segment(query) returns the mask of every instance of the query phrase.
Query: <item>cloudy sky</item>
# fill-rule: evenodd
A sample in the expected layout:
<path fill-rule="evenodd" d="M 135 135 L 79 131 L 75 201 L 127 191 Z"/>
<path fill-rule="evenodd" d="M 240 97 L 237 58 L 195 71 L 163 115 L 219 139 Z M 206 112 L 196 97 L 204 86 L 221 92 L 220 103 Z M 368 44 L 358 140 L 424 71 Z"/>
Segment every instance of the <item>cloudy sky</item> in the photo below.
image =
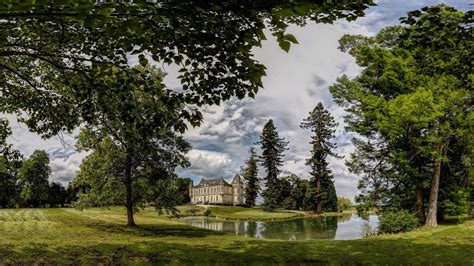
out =
<path fill-rule="evenodd" d="M 289 54 L 282 51 L 271 37 L 261 48 L 255 49 L 254 53 L 256 58 L 267 67 L 267 75 L 264 79 L 264 89 L 260 91 L 255 99 L 237 100 L 233 99 L 220 106 L 207 107 L 204 111 L 204 122 L 201 127 L 192 129 L 185 135 L 195 148 L 187 155 L 193 165 L 186 169 L 178 169 L 180 176 L 189 177 L 198 182 L 202 177 L 207 178 L 219 177 L 230 178 L 239 171 L 247 157 L 249 148 L 258 140 L 264 124 L 269 118 L 273 119 L 281 136 L 290 142 L 289 149 L 285 155 L 284 173 L 294 173 L 304 178 L 309 178 L 308 168 L 304 163 L 309 154 L 309 133 L 299 128 L 301 122 L 318 102 L 322 102 L 340 124 L 336 132 L 337 152 L 347 158 L 353 149 L 350 140 L 352 135 L 344 131 L 343 112 L 333 101 L 327 88 L 341 75 L 356 76 L 361 70 L 350 56 L 337 50 L 338 40 L 343 34 L 352 34 L 373 35 L 383 27 L 398 23 L 398 18 L 403 16 L 409 11 L 444 2 L 461 10 L 470 10 L 469 1 L 465 0 L 447 1 L 406 0 L 402 1 L 379 0 L 376 7 L 370 8 L 365 16 L 354 22 L 338 21 L 332 25 L 311 24 L 304 27 L 290 27 L 289 32 L 295 35 L 300 44 L 292 46 Z M 74 150 L 74 134 L 66 134 L 48 140 L 44 140 L 28 131 L 25 125 L 17 123 L 14 117 L 7 116 L 14 132 L 9 141 L 24 154 L 28 156 L 36 149 L 44 149 L 50 154 L 52 173 L 51 179 L 66 184 L 74 178 L 76 171 L 85 155 Z M 344 164 L 344 159 L 331 159 L 330 164 L 334 174 L 337 193 L 351 199 L 357 194 L 357 176 L 350 174 Z M 180 87 L 171 68 L 166 70 L 169 74 L 166 80 L 167 85 L 172 88 Z"/>

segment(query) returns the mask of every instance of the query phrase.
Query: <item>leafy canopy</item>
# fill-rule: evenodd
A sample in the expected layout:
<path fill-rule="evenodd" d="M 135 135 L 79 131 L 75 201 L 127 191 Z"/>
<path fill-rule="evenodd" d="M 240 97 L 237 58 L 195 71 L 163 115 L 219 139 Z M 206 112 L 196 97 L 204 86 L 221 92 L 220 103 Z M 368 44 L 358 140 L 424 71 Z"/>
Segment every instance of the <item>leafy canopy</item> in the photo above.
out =
<path fill-rule="evenodd" d="M 357 133 L 362 137 L 354 139 L 356 149 L 348 163 L 350 170 L 362 176 L 359 188 L 364 192 L 359 196 L 358 201 L 365 204 L 367 208 L 374 207 L 385 209 L 403 209 L 419 213 L 420 222 L 423 218 L 424 206 L 428 203 L 425 196 L 431 187 L 429 211 L 434 214 L 437 203 L 438 191 L 435 180 L 440 186 L 440 202 L 448 199 L 451 190 L 458 191 L 466 182 L 468 169 L 472 167 L 472 134 L 473 116 L 472 109 L 473 75 L 470 65 L 473 57 L 472 48 L 472 11 L 463 13 L 445 5 L 438 5 L 411 12 L 400 21 L 406 26 L 393 26 L 383 29 L 374 38 L 357 35 L 346 35 L 340 41 L 340 49 L 354 56 L 358 64 L 364 68 L 361 74 L 352 80 L 345 76 L 341 77 L 330 89 L 336 102 L 348 112 L 345 118 L 349 130 Z M 441 171 L 439 175 L 434 175 L 437 169 Z"/>
<path fill-rule="evenodd" d="M 25 206 L 36 207 L 44 206 L 47 202 L 48 199 L 49 177 L 51 170 L 49 163 L 50 163 L 48 154 L 43 150 L 36 150 L 28 159 L 23 162 L 19 172 L 19 179 L 21 186 L 21 200 Z"/>
<path fill-rule="evenodd" d="M 329 23 L 340 18 L 351 20 L 363 15 L 371 1 L 207 1 L 134 1 L 126 2 L 80 1 L 11 1 L 2 1 L 0 8 L 0 95 L 2 99 L 0 112 L 15 113 L 34 131 L 48 137 L 62 130 L 70 130 L 82 123 L 95 124 L 99 121 L 96 110 L 101 107 L 95 99 L 112 96 L 115 92 L 103 78 L 117 71 L 129 72 L 128 67 L 136 62 L 146 67 L 151 60 L 161 64 L 173 64 L 178 65 L 182 87 L 174 96 L 175 100 L 189 104 L 217 104 L 234 96 L 241 98 L 248 96 L 253 97 L 262 86 L 261 78 L 265 73 L 265 67 L 253 58 L 252 48 L 260 46 L 265 37 L 264 30 L 268 29 L 277 39 L 282 49 L 288 51 L 292 43 L 298 43 L 294 36 L 285 32 L 289 24 L 303 25 L 310 21 Z M 179 117 L 194 124 L 201 122 L 200 113 L 183 110 Z M 178 124 L 177 129 L 181 131 L 186 128 Z"/>
<path fill-rule="evenodd" d="M 147 203 L 154 203 L 159 212 L 163 209 L 172 211 L 176 211 L 175 206 L 177 186 L 175 168 L 179 166 L 184 167 L 190 165 L 185 155 L 192 147 L 174 129 L 166 124 L 172 120 L 178 120 L 179 115 L 185 106 L 171 98 L 172 91 L 166 89 L 163 83 L 163 73 L 153 68 L 137 66 L 132 68 L 125 74 L 121 71 L 112 72 L 110 76 L 101 77 L 115 93 L 107 97 L 95 99 L 101 104 L 97 114 L 100 120 L 93 126 L 85 126 L 79 136 L 77 145 L 81 150 L 91 152 L 89 156 L 84 159 L 77 177 L 73 182 L 73 186 L 81 191 L 77 205 L 81 208 L 95 206 L 125 205 L 128 211 L 129 225 L 134 225 L 133 218 L 133 211 Z"/>

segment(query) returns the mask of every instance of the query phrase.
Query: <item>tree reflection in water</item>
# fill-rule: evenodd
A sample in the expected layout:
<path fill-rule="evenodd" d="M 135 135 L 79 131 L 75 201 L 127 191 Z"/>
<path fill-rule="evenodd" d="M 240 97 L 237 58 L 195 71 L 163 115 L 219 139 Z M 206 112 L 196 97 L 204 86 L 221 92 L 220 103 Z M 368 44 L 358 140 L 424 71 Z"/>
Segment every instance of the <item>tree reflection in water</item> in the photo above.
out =
<path fill-rule="evenodd" d="M 297 240 L 326 239 L 356 239 L 361 237 L 363 220 L 356 216 L 350 214 L 341 216 L 327 217 L 302 218 L 280 221 L 259 222 L 249 221 L 243 221 L 223 220 L 207 217 L 187 217 L 179 220 L 192 226 L 231 233 L 237 235 L 246 236 L 255 238 L 268 239 Z M 379 221 L 376 218 L 375 222 Z"/>
<path fill-rule="evenodd" d="M 263 224 L 262 231 L 260 232 L 261 238 L 272 239 L 297 240 L 324 239 L 334 239 L 337 228 L 337 217 L 314 217 L 316 218 L 295 219 L 284 221 L 267 222 Z"/>

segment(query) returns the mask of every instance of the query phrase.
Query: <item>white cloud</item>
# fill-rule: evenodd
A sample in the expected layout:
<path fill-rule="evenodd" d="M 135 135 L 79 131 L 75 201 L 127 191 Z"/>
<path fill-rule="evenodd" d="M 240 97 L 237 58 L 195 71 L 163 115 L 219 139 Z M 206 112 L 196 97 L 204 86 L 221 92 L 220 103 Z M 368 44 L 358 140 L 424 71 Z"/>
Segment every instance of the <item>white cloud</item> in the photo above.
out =
<path fill-rule="evenodd" d="M 201 128 L 192 128 L 186 133 L 186 137 L 193 145 L 195 149 L 188 154 L 193 165 L 189 168 L 179 170 L 179 175 L 190 177 L 197 181 L 202 177 L 220 177 L 229 178 L 239 171 L 248 154 L 248 150 L 258 139 L 264 123 L 272 117 L 280 133 L 290 144 L 290 149 L 286 154 L 286 162 L 283 168 L 284 173 L 295 173 L 307 179 L 309 170 L 304 162 L 309 155 L 309 133 L 299 128 L 300 123 L 318 102 L 322 102 L 340 124 L 337 129 L 338 153 L 347 157 L 354 148 L 350 142 L 351 135 L 344 131 L 342 118 L 345 112 L 335 105 L 327 87 L 334 83 L 337 77 L 345 74 L 354 78 L 360 71 L 352 57 L 337 50 L 338 40 L 343 34 L 352 34 L 373 35 L 384 26 L 398 24 L 398 18 L 406 15 L 406 12 L 428 5 L 439 4 L 441 0 L 394 1 L 386 0 L 378 0 L 378 6 L 369 9 L 366 16 L 354 22 L 339 21 L 331 25 L 316 25 L 312 23 L 305 27 L 290 27 L 288 31 L 296 36 L 300 44 L 292 46 L 290 52 L 286 53 L 280 49 L 275 41 L 271 38 L 263 44 L 263 48 L 255 49 L 254 53 L 256 58 L 267 67 L 267 75 L 263 80 L 265 88 L 258 93 L 256 99 L 247 99 L 240 101 L 233 99 L 220 106 L 205 107 L 203 111 L 205 120 Z M 9 117 L 14 133 L 9 141 L 28 156 L 36 149 L 45 149 L 50 154 L 53 179 L 65 182 L 74 176 L 75 171 L 84 155 L 78 154 L 68 146 L 63 146 L 59 138 L 43 140 Z M 344 164 L 344 160 L 330 159 L 330 165 L 333 170 L 338 194 L 351 198 L 356 194 L 357 177 L 349 173 Z M 164 66 L 169 75 L 164 80 L 171 89 L 179 89 L 180 85 L 177 79 L 176 66 Z M 458 0 L 447 3 L 463 10 L 470 9 L 468 0 Z M 65 136 L 66 142 L 73 146 L 75 140 L 71 137 Z"/>
<path fill-rule="evenodd" d="M 82 161 L 88 154 L 83 152 L 81 153 L 74 153 L 64 158 L 53 158 L 52 160 L 50 155 L 50 165 L 52 172 L 51 176 L 50 181 L 59 182 L 65 185 L 69 182 L 76 176 L 76 173 L 79 169 L 80 165 Z"/>
<path fill-rule="evenodd" d="M 42 139 L 39 135 L 29 131 L 26 125 L 19 123 L 14 115 L 5 115 L 4 113 L 3 117 L 6 117 L 12 130 L 12 134 L 8 140 L 16 149 L 20 150 L 25 157 L 29 157 L 35 150 L 46 150 L 50 159 L 50 165 L 52 172 L 50 177 L 50 181 L 55 182 L 57 181 L 65 185 L 74 178 L 82 160 L 87 155 L 84 153 L 79 153 L 74 149 L 76 131 L 72 134 L 64 133 L 58 136 L 48 139 Z"/>
<path fill-rule="evenodd" d="M 275 41 L 271 39 L 263 44 L 263 48 L 255 50 L 255 57 L 267 67 L 267 75 L 263 80 L 265 88 L 258 93 L 255 100 L 248 99 L 243 101 L 231 100 L 225 104 L 210 116 L 205 115 L 205 121 L 202 127 L 187 134 L 195 147 L 201 150 L 216 150 L 221 154 L 225 154 L 233 160 L 229 164 L 229 168 L 235 171 L 223 171 L 229 177 L 239 170 L 248 155 L 248 150 L 258 139 L 264 124 L 270 117 L 274 120 L 280 135 L 290 142 L 290 150 L 286 152 L 285 161 L 282 174 L 294 173 L 304 178 L 309 178 L 309 170 L 304 161 L 310 155 L 309 133 L 298 126 L 320 100 L 334 114 L 338 121 L 342 122 L 343 111 L 335 105 L 329 92 L 328 88 L 342 72 L 354 77 L 360 70 L 350 56 L 337 50 L 338 40 L 344 33 L 359 34 L 370 34 L 364 26 L 342 22 L 338 22 L 333 25 L 309 25 L 304 28 L 290 27 L 289 31 L 296 36 L 301 44 L 292 46 L 290 53 L 286 53 L 279 48 Z M 356 191 L 357 178 L 351 175 L 345 170 L 338 170 L 335 174 L 338 193 L 352 198 Z M 344 142 L 349 142 L 341 124 L 338 129 L 339 141 Z M 332 165 L 345 168 L 343 160 L 331 162 Z M 194 167 L 208 167 L 205 163 Z M 199 175 L 197 170 L 193 170 L 192 175 Z M 346 189 L 349 185 L 353 186 L 351 190 Z"/>
<path fill-rule="evenodd" d="M 352 57 L 337 50 L 339 38 L 346 34 L 357 34 L 372 36 L 383 27 L 398 23 L 398 18 L 406 15 L 406 12 L 428 5 L 437 4 L 441 1 L 378 1 L 378 6 L 369 9 L 366 17 L 359 19 L 355 22 L 338 21 L 332 25 L 310 24 L 303 28 L 291 27 L 287 30 L 295 35 L 300 44 L 292 46 L 289 54 L 282 51 L 271 37 L 263 44 L 263 48 L 255 50 L 255 57 L 267 67 L 267 76 L 263 78 L 264 88 L 257 95 L 256 100 L 234 101 L 227 102 L 211 115 L 205 114 L 204 126 L 187 133 L 189 140 L 200 150 L 216 150 L 234 160 L 229 167 L 237 171 L 246 159 L 250 147 L 257 141 L 264 123 L 270 118 L 274 120 L 281 136 L 290 142 L 290 150 L 286 152 L 285 161 L 282 174 L 294 173 L 304 178 L 309 178 L 309 169 L 304 163 L 309 154 L 309 133 L 299 128 L 300 123 L 318 102 L 322 102 L 339 124 L 336 131 L 337 152 L 346 159 L 329 159 L 330 165 L 334 172 L 336 189 L 338 194 L 352 199 L 357 192 L 357 176 L 349 172 L 344 162 L 354 149 L 350 140 L 354 135 L 345 131 L 343 121 L 344 111 L 333 102 L 328 87 L 335 82 L 336 78 L 344 74 L 354 78 L 361 70 Z M 469 9 L 468 1 L 462 0 L 451 3 L 462 9 Z"/>
<path fill-rule="evenodd" d="M 213 151 L 203 150 L 198 150 L 194 149 L 188 153 L 188 158 L 191 163 L 191 167 L 181 170 L 182 173 L 190 174 L 193 176 L 199 176 L 209 178 L 222 177 L 226 175 L 229 170 L 229 166 L 232 164 L 232 160 L 227 154 Z"/>

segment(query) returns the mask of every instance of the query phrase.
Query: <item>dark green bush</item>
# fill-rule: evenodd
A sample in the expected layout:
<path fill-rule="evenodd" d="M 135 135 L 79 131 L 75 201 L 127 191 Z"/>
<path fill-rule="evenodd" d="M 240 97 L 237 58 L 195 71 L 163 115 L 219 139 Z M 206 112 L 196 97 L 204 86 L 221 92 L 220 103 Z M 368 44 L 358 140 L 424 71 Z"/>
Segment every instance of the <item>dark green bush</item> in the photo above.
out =
<path fill-rule="evenodd" d="M 379 220 L 379 225 L 378 229 L 379 233 L 394 233 L 407 232 L 416 229 L 419 223 L 417 217 L 413 214 L 406 211 L 400 211 L 396 212 L 386 212 L 381 214 Z"/>
<path fill-rule="evenodd" d="M 206 208 L 203 213 L 204 216 L 210 216 L 211 214 L 211 209 L 210 208 Z"/>

